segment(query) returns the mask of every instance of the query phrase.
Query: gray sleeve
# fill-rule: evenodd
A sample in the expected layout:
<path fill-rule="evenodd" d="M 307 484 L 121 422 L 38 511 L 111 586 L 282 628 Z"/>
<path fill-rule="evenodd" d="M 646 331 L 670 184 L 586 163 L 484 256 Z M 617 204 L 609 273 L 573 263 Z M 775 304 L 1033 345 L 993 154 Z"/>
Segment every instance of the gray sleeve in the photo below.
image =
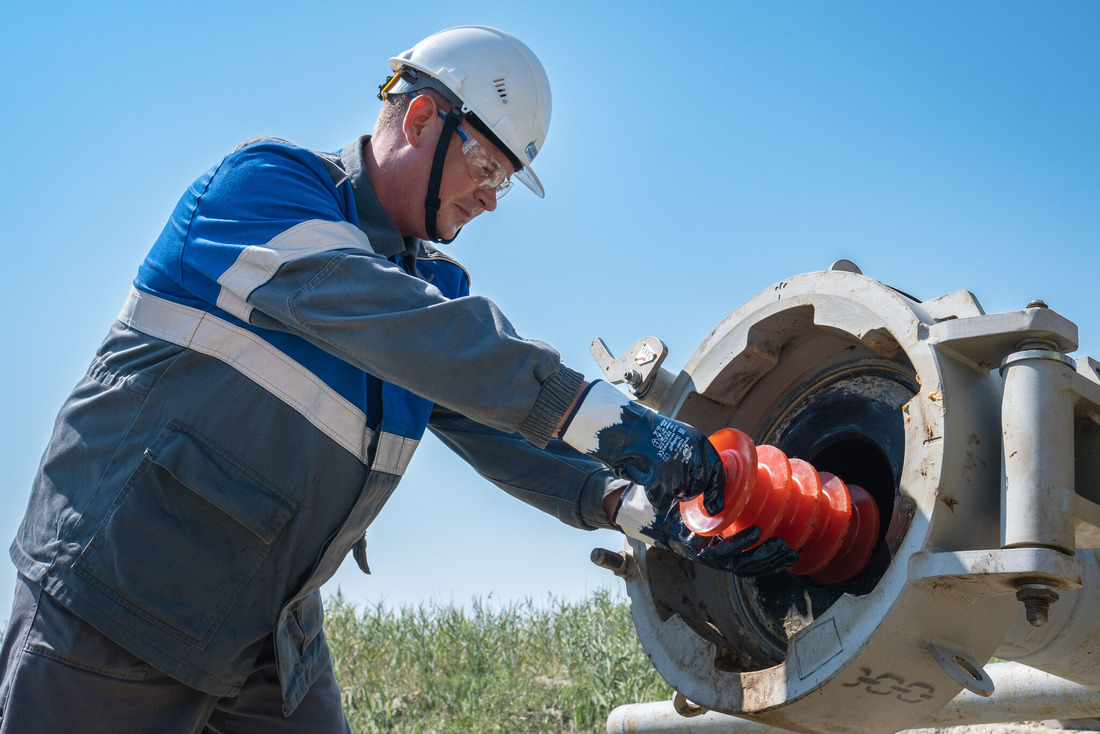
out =
<path fill-rule="evenodd" d="M 537 446 L 546 446 L 583 382 L 583 376 L 562 364 L 558 352 L 545 343 L 521 337 L 493 301 L 473 295 L 449 300 L 433 285 L 408 274 L 388 260 L 364 250 L 346 249 L 312 253 L 281 264 L 277 273 L 246 296 L 252 324 L 290 331 L 374 375 L 475 420 L 508 433 L 518 432 Z"/>
<path fill-rule="evenodd" d="M 477 423 L 453 412 L 437 407 L 433 413 L 428 428 L 485 478 L 513 496 L 571 526 L 583 529 L 613 528 L 603 509 L 603 499 L 612 491 L 625 488 L 630 483 L 617 478 L 598 461 L 585 457 L 558 440 L 553 440 L 543 449 L 537 448 L 517 434 L 508 434 Z"/>

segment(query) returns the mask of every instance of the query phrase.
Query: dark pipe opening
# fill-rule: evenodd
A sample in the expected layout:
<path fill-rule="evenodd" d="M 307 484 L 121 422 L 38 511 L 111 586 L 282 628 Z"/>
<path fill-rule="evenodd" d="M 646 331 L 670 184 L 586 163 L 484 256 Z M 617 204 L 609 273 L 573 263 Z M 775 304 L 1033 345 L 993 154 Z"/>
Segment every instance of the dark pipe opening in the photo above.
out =
<path fill-rule="evenodd" d="M 918 390 L 914 380 L 893 370 L 872 369 L 851 371 L 824 381 L 792 401 L 791 406 L 761 438 L 761 443 L 772 443 L 790 456 L 807 460 L 818 470 L 835 474 L 847 483 L 858 484 L 872 495 L 880 514 L 880 528 L 875 551 L 862 571 L 847 582 L 826 586 L 813 583 L 809 578 L 785 572 L 763 577 L 735 580 L 737 602 L 742 618 L 748 621 L 757 634 L 765 634 L 776 644 L 785 646 L 790 636 L 824 612 L 843 594 L 870 594 L 888 566 L 892 556 L 885 540 L 895 513 L 895 506 L 905 450 L 904 406 Z"/>
<path fill-rule="evenodd" d="M 835 441 L 806 459 L 820 471 L 829 472 L 841 478 L 848 484 L 858 485 L 868 491 L 874 499 L 879 512 L 880 522 L 878 542 L 883 542 L 893 509 L 895 490 L 894 470 L 881 449 L 860 435 Z"/>

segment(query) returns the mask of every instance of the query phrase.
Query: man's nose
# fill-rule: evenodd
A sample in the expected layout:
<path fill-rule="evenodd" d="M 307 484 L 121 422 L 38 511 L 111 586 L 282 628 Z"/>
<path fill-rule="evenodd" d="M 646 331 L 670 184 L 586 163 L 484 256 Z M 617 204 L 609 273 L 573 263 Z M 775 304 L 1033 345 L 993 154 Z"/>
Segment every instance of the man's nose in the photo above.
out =
<path fill-rule="evenodd" d="M 483 209 L 490 212 L 495 211 L 497 204 L 497 193 L 495 188 L 479 188 L 476 193 L 476 197 Z"/>

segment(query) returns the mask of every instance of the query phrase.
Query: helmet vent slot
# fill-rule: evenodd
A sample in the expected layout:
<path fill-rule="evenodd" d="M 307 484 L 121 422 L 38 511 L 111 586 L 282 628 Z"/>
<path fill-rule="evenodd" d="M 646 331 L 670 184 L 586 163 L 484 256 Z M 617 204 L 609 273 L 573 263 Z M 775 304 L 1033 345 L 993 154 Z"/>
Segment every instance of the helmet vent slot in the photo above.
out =
<path fill-rule="evenodd" d="M 500 98 L 506 103 L 508 95 L 505 80 L 502 76 L 493 80 L 493 83 Z"/>

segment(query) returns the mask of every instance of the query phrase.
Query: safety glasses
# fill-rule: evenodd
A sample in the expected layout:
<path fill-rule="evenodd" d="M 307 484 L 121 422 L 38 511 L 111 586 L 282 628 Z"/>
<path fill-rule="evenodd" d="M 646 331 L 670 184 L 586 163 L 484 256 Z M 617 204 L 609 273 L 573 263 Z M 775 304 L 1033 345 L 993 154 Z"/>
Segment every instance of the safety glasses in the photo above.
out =
<path fill-rule="evenodd" d="M 462 152 L 466 160 L 474 182 L 481 189 L 495 189 L 498 201 L 512 189 L 513 182 L 509 179 L 505 169 L 494 156 L 461 126 L 455 128 L 460 137 Z M 446 115 L 438 110 L 438 115 L 446 121 Z"/>

